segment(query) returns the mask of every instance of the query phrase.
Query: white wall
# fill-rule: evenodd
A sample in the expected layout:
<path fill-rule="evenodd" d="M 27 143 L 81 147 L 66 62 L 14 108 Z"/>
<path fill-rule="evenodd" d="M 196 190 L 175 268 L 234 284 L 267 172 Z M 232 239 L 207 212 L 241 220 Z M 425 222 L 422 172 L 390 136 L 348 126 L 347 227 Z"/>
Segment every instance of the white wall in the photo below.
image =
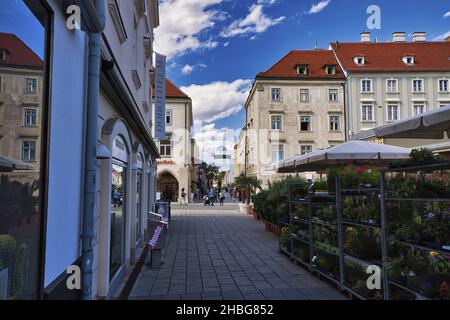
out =
<path fill-rule="evenodd" d="M 52 78 L 51 99 L 50 163 L 48 194 L 48 210 L 45 267 L 45 286 L 48 285 L 72 263 L 79 257 L 80 245 L 79 234 L 80 236 L 81 202 L 83 156 L 84 90 L 84 72 L 85 33 L 79 30 L 69 31 L 65 26 L 65 18 L 55 0 L 50 0 L 50 4 L 54 11 Z"/>

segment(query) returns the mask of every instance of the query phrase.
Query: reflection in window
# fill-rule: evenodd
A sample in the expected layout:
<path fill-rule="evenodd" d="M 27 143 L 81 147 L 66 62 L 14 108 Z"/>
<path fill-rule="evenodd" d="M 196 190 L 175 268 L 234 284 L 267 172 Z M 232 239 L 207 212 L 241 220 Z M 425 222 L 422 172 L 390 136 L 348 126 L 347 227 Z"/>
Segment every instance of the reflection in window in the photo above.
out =
<path fill-rule="evenodd" d="M 38 280 L 40 269 L 40 237 L 42 208 L 41 203 L 42 186 L 41 167 L 47 152 L 41 149 L 42 133 L 40 129 L 46 119 L 37 119 L 37 112 L 46 109 L 43 99 L 42 90 L 38 90 L 38 83 L 44 83 L 45 36 L 47 21 L 46 10 L 40 5 L 40 1 L 26 1 L 29 7 L 23 1 L 1 0 L 0 5 L 1 18 L 0 23 L 0 95 L 1 117 L 6 120 L 0 126 L 0 135 L 2 142 L 0 153 L 0 299 L 32 299 L 39 298 L 40 284 Z M 30 97 L 25 97 L 25 93 L 33 93 L 33 108 L 23 108 L 23 102 Z M 25 133 L 33 139 L 23 138 L 23 126 L 32 126 L 36 128 L 27 128 Z M 11 23 L 7 21 L 20 21 L 20 23 Z"/>
<path fill-rule="evenodd" d="M 141 203 L 142 183 L 142 172 L 140 169 L 137 174 L 136 205 L 136 241 L 139 241 L 141 237 L 141 218 L 142 220 L 141 208 L 142 204 Z"/>
<path fill-rule="evenodd" d="M 126 205 L 125 201 L 126 197 L 125 195 L 126 181 L 126 168 L 121 164 L 112 164 L 112 183 L 111 206 L 111 211 L 110 256 L 110 279 L 112 279 L 122 265 L 124 260 L 125 230 L 125 211 Z"/>

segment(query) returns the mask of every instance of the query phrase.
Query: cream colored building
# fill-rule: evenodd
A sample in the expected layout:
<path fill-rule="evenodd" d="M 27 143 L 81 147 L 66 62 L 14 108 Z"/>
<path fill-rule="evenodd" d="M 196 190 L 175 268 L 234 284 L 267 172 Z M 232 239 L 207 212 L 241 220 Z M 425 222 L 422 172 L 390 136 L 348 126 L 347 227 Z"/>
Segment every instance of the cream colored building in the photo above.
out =
<path fill-rule="evenodd" d="M 394 32 L 390 42 L 372 42 L 370 33 L 363 32 L 359 43 L 332 43 L 331 48 L 347 79 L 346 84 L 346 108 L 347 138 L 369 140 L 375 137 L 372 129 L 393 122 L 400 120 L 450 104 L 450 41 L 426 41 L 426 32 L 413 32 L 412 39 L 408 41 L 404 32 Z M 407 147 L 419 146 L 439 143 L 443 140 L 399 139 L 389 139 L 386 143 Z"/>
<path fill-rule="evenodd" d="M 169 199 L 172 201 L 180 202 L 183 187 L 189 200 L 197 190 L 196 182 L 197 178 L 194 163 L 195 142 L 191 137 L 191 131 L 193 123 L 192 100 L 169 80 L 166 80 L 166 112 L 165 117 L 166 135 L 166 139 L 156 141 L 160 151 L 161 158 L 157 160 L 158 165 L 157 170 L 158 177 L 157 182 L 157 192 L 160 192 L 162 199 Z"/>
<path fill-rule="evenodd" d="M 266 172 L 265 167 L 270 164 L 297 154 L 304 154 L 315 150 L 322 149 L 344 142 L 344 76 L 330 50 L 312 50 L 310 51 L 292 51 L 265 72 L 261 72 L 257 76 L 246 103 L 246 125 L 239 143 L 240 148 L 244 140 L 245 154 L 244 165 L 246 174 L 255 176 L 264 182 L 274 179 L 273 172 Z M 242 152 L 238 147 L 238 153 Z"/>

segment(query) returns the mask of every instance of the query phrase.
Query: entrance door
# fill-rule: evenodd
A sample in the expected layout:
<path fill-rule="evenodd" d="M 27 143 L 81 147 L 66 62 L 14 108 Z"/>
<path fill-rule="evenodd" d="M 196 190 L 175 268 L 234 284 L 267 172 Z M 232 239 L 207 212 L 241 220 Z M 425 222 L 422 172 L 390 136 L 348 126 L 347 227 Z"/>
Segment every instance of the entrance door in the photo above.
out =
<path fill-rule="evenodd" d="M 177 179 L 171 174 L 167 172 L 166 172 L 159 174 L 158 178 L 157 183 L 158 181 L 158 186 L 157 191 L 162 193 L 161 194 L 161 200 L 169 200 L 173 202 L 177 202 L 178 198 L 178 194 L 179 186 Z"/>

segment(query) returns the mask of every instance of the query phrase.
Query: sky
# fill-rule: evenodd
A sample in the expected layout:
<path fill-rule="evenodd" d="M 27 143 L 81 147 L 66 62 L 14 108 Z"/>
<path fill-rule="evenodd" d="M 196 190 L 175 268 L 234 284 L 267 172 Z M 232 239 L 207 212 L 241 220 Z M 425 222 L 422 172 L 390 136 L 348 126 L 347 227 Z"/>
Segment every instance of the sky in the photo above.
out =
<path fill-rule="evenodd" d="M 450 2 L 446 0 L 378 0 L 177 0 L 160 0 L 160 25 L 155 31 L 155 39 L 154 50 L 168 56 L 168 77 L 192 98 L 195 127 L 193 132 L 205 161 L 211 161 L 215 149 L 222 144 L 231 149 L 245 120 L 244 104 L 253 81 L 257 73 L 268 69 L 291 50 L 312 49 L 316 47 L 327 49 L 330 42 L 358 42 L 361 31 L 369 31 L 380 41 L 389 41 L 394 31 L 405 31 L 409 38 L 414 31 L 427 31 L 427 40 L 441 40 L 450 34 Z M 367 21 L 370 15 L 367 10 L 370 5 L 378 5 L 381 11 L 381 29 L 368 30 Z"/>
<path fill-rule="evenodd" d="M 450 34 L 450 1 L 445 0 L 240 0 L 160 0 L 160 25 L 155 31 L 154 50 L 168 56 L 167 76 L 193 99 L 194 133 L 202 160 L 211 162 L 215 150 L 223 146 L 231 151 L 245 120 L 245 112 L 243 107 L 256 74 L 269 68 L 291 50 L 320 48 L 327 49 L 330 42 L 359 41 L 359 33 L 369 31 L 380 41 L 388 41 L 394 31 L 405 31 L 409 36 L 416 31 L 426 31 L 428 40 L 441 40 Z M 0 32 L 14 32 L 23 40 L 41 57 L 43 52 L 43 29 L 23 4 L 22 0 L 0 0 Z M 369 15 L 366 11 L 370 5 L 378 5 L 381 11 L 381 29 L 368 30 L 367 21 Z"/>

